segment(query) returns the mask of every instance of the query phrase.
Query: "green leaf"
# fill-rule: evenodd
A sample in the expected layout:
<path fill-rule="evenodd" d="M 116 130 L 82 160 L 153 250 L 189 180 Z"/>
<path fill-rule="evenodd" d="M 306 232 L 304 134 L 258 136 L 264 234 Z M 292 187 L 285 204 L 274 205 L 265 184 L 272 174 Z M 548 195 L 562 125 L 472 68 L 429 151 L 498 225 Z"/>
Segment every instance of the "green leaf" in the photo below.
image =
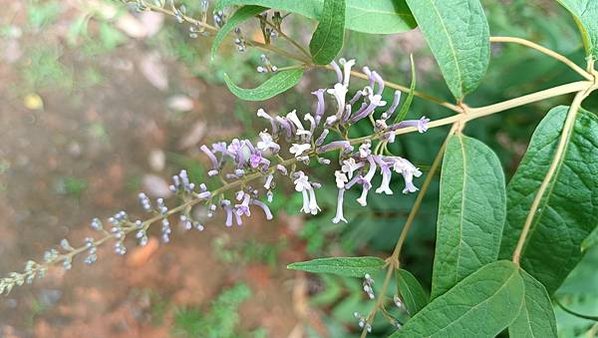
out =
<path fill-rule="evenodd" d="M 390 34 L 404 32 L 412 29 L 416 27 L 415 21 L 409 9 L 404 0 L 378 0 L 374 1 L 354 0 L 346 0 L 346 5 L 345 28 L 351 30 L 367 33 L 376 34 Z M 299 14 L 320 21 L 324 0 L 219 0 L 216 6 L 216 10 L 235 5 L 257 5 L 286 11 Z"/>
<path fill-rule="evenodd" d="M 230 91 L 236 96 L 246 101 L 263 101 L 273 97 L 283 92 L 284 92 L 298 84 L 302 77 L 304 72 L 304 69 L 292 69 L 290 70 L 280 71 L 256 88 L 250 89 L 245 89 L 240 87 L 233 83 L 229 76 L 225 72 L 224 76 L 224 80 Z"/>
<path fill-rule="evenodd" d="M 297 270 L 315 273 L 329 273 L 343 276 L 356 277 L 364 277 L 365 273 L 372 274 L 383 268 L 385 264 L 384 260 L 377 257 L 369 257 L 341 257 L 321 258 L 308 261 L 293 263 L 287 266 L 288 269 Z"/>
<path fill-rule="evenodd" d="M 500 261 L 486 265 L 460 282 L 446 293 L 433 300 L 406 323 L 403 328 L 394 333 L 391 337 L 461 337 L 465 336 L 486 337 L 494 337 L 510 324 L 518 314 L 523 302 L 524 285 L 517 268 L 511 261 Z"/>
<path fill-rule="evenodd" d="M 598 223 L 598 161 L 598 120 L 595 115 L 584 110 L 580 110 L 561 163 L 540 204 L 532 223 L 527 242 L 523 249 L 521 264 L 524 269 L 541 282 L 551 296 L 582 257 L 581 243 L 594 229 Z M 500 257 L 505 258 L 512 255 L 533 201 L 551 163 L 560 138 L 565 119 L 569 108 L 565 106 L 559 106 L 551 110 L 535 130 L 528 148 L 517 171 L 507 187 L 507 202 L 508 210 L 501 248 Z"/>
<path fill-rule="evenodd" d="M 487 70 L 490 54 L 489 27 L 482 7 L 479 0 L 406 0 L 437 61 L 450 90 L 457 100 L 461 101 L 466 94 L 474 90 L 480 83 Z"/>
<path fill-rule="evenodd" d="M 598 1 L 594 0 L 556 0 L 571 13 L 582 35 L 583 42 L 586 52 L 586 56 L 593 56 L 594 60 L 598 59 Z"/>
<path fill-rule="evenodd" d="M 523 300 L 523 305 L 519 314 L 515 320 L 509 327 L 509 336 L 518 338 L 535 337 L 549 338 L 557 336 L 555 315 L 553 310 L 551 301 L 544 286 L 525 271 L 521 269 L 519 271 L 523 281 L 525 293 Z"/>
<path fill-rule="evenodd" d="M 233 14 L 223 27 L 219 30 L 213 41 L 211 49 L 211 59 L 213 60 L 215 57 L 218 49 L 228 34 L 237 26 L 241 23 L 259 14 L 268 9 L 260 6 L 243 6 Z"/>
<path fill-rule="evenodd" d="M 411 105 L 415 95 L 416 83 L 417 81 L 415 64 L 413 59 L 413 55 L 411 53 L 410 57 L 411 73 L 411 83 L 409 88 L 408 97 L 402 105 L 398 113 L 395 118 L 394 123 L 402 122 L 406 117 L 409 111 L 410 111 Z"/>
<path fill-rule="evenodd" d="M 483 143 L 475 139 L 461 135 L 454 135 L 449 141 L 443 160 L 440 184 L 440 193 L 436 248 L 432 282 L 432 298 L 437 297 L 448 290 L 461 280 L 481 267 L 496 260 L 498 256 L 506 211 L 505 180 L 500 162 L 494 152 Z"/>
<path fill-rule="evenodd" d="M 344 30 L 346 5 L 345 0 L 324 0 L 323 8 L 319 23 L 313 35 L 309 45 L 311 55 L 316 64 L 326 65 L 332 62 L 342 48 L 344 41 Z"/>
<path fill-rule="evenodd" d="M 397 283 L 398 293 L 406 308 L 410 316 L 413 316 L 428 304 L 429 296 L 427 293 L 415 277 L 409 272 L 400 268 L 397 272 Z"/>

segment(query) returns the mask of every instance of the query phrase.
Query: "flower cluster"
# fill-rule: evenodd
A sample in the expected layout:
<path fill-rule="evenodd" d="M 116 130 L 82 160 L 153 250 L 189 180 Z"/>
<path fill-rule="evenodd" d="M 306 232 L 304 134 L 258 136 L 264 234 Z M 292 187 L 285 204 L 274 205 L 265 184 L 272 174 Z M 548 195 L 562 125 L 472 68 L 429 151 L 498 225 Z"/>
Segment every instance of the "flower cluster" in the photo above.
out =
<path fill-rule="evenodd" d="M 322 185 L 309 177 L 306 169 L 300 170 L 301 165 L 307 166 L 313 160 L 322 165 L 335 166 L 334 177 L 338 191 L 337 210 L 332 222 L 347 222 L 343 212 L 344 197 L 347 190 L 360 187 L 361 193 L 357 201 L 361 206 L 367 206 L 367 199 L 377 172 L 381 177 L 381 182 L 374 191 L 378 194 L 393 195 L 392 180 L 393 172 L 403 177 L 402 193 L 410 193 L 418 191 L 412 180 L 422 174 L 409 160 L 388 153 L 386 145 L 395 141 L 395 133 L 402 128 L 415 127 L 422 133 L 427 130 L 428 118 L 389 123 L 400 103 L 400 92 L 396 91 L 390 104 L 383 100 L 384 81 L 377 72 L 364 67 L 362 71 L 370 77 L 368 84 L 348 97 L 351 70 L 356 61 L 340 59 L 338 63 L 331 63 L 337 74 L 337 82 L 331 87 L 314 90 L 315 106 L 312 112 L 301 114 L 294 110 L 284 115 L 271 115 L 261 108 L 257 112 L 257 116 L 266 120 L 270 127 L 260 132 L 257 140 L 235 139 L 229 142 L 219 142 L 199 147 L 211 164 L 208 175 L 211 180 L 221 182 L 221 187 L 212 190 L 208 189 L 208 183 L 194 183 L 185 170 L 172 177 L 171 192 L 183 201 L 171 209 L 163 198 L 151 199 L 143 192 L 138 195 L 139 204 L 144 212 L 150 215 L 146 220 L 133 220 L 126 211 L 120 211 L 107 219 L 107 229 L 98 217 L 91 221 L 91 228 L 103 236 L 98 239 L 88 237 L 80 248 L 74 248 L 64 239 L 59 249 L 52 249 L 46 252 L 43 264 L 29 263 L 27 272 L 0 279 L 7 291 L 16 283 L 28 282 L 36 275 L 42 275 L 47 266 L 58 264 L 70 270 L 75 254 L 86 253 L 85 264 L 97 262 L 97 247 L 110 239 L 115 240 L 114 250 L 119 256 L 127 253 L 125 242 L 128 234 L 133 234 L 140 246 L 148 244 L 148 230 L 153 223 L 161 223 L 161 241 L 169 243 L 172 232 L 171 217 L 177 215 L 181 229 L 203 231 L 205 218 L 199 221 L 192 211 L 196 207 L 203 208 L 203 215 L 210 219 L 220 212 L 227 227 L 243 225 L 244 218 L 251 216 L 253 209 L 260 209 L 268 220 L 274 218 L 268 205 L 280 180 L 287 180 L 303 198 L 302 213 L 316 215 L 321 210 L 317 202 L 317 191 Z M 372 122 L 373 134 L 359 139 L 348 139 L 349 128 L 363 120 Z M 372 279 L 368 279 L 363 289 L 373 298 Z M 338 152 L 338 161 L 335 165 L 325 155 L 331 152 Z"/>

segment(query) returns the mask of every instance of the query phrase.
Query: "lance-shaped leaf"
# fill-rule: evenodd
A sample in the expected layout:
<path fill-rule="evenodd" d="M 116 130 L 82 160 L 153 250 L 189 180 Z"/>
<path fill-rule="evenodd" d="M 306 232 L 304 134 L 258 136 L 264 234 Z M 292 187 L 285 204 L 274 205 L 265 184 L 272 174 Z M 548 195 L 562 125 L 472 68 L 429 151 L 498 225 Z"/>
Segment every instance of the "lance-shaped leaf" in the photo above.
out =
<path fill-rule="evenodd" d="M 523 304 L 520 312 L 516 319 L 509 327 L 509 333 L 510 337 L 525 338 L 532 338 L 536 337 L 549 338 L 557 338 L 556 321 L 552 304 L 544 286 L 521 268 L 519 272 L 522 278 L 524 285 L 524 293 Z"/>
<path fill-rule="evenodd" d="M 486 265 L 463 280 L 447 292 L 432 301 L 407 322 L 402 328 L 390 337 L 461 337 L 465 336 L 486 337 L 494 337 L 514 321 L 520 310 L 522 304 L 524 289 L 523 282 L 516 266 L 511 261 L 500 261 Z"/>
<path fill-rule="evenodd" d="M 480 83 L 487 70 L 490 52 L 489 31 L 487 20 L 479 0 L 406 0 L 438 63 L 445 80 L 456 99 L 462 100 L 466 94 L 474 90 Z"/>
<path fill-rule="evenodd" d="M 331 63 L 341 50 L 344 42 L 344 32 L 346 3 L 345 0 L 324 0 L 323 8 L 319 23 L 313 35 L 309 45 L 311 55 L 314 61 L 318 64 L 325 65 Z"/>
<path fill-rule="evenodd" d="M 416 23 L 409 9 L 404 0 L 377 0 L 373 1 L 355 0 L 346 0 L 346 5 L 345 28 L 351 30 L 367 33 L 376 34 L 390 34 L 404 32 L 412 29 L 416 27 Z M 290 12 L 295 13 L 320 21 L 324 2 L 324 0 L 220 0 L 216 6 L 217 10 L 227 7 L 237 5 L 257 5 Z"/>
<path fill-rule="evenodd" d="M 214 59 L 217 51 L 220 46 L 228 34 L 237 26 L 244 21 L 253 17 L 268 9 L 260 6 L 244 6 L 238 10 L 230 17 L 226 23 L 218 32 L 213 41 L 211 49 L 211 59 Z"/>
<path fill-rule="evenodd" d="M 556 0 L 571 13 L 581 33 L 583 42 L 587 56 L 593 56 L 594 60 L 598 59 L 598 1 L 594 0 Z"/>
<path fill-rule="evenodd" d="M 551 296 L 582 257 L 581 245 L 598 223 L 598 159 L 598 117 L 589 112 L 580 109 L 572 132 L 568 140 L 564 155 L 553 178 L 546 191 L 534 216 L 526 244 L 523 248 L 521 263 L 523 268 L 542 283 Z M 535 130 L 528 148 L 517 171 L 507 187 L 507 199 L 508 213 L 502 241 L 500 257 L 508 258 L 512 255 L 533 201 L 553 159 L 554 153 L 558 144 L 569 107 L 559 106 L 550 111 Z"/>
<path fill-rule="evenodd" d="M 461 280 L 481 267 L 496 260 L 498 256 L 506 211 L 505 180 L 501 165 L 495 153 L 480 141 L 461 135 L 455 135 L 449 140 L 442 164 L 436 246 L 432 283 L 432 299 L 447 291 Z"/>
<path fill-rule="evenodd" d="M 429 296 L 427 293 L 415 277 L 409 272 L 400 268 L 397 272 L 397 288 L 398 294 L 405 306 L 410 316 L 413 316 L 428 304 Z"/>
<path fill-rule="evenodd" d="M 233 94 L 241 99 L 248 101 L 263 101 L 273 97 L 295 86 L 302 78 L 304 71 L 303 69 L 292 69 L 290 70 L 280 71 L 276 72 L 273 76 L 257 87 L 252 89 L 245 89 L 234 84 L 228 75 L 224 73 L 224 80 L 229 89 Z"/>
<path fill-rule="evenodd" d="M 365 274 L 372 274 L 377 272 L 385 266 L 385 261 L 377 257 L 332 257 L 330 258 L 321 258 L 303 262 L 299 262 L 293 263 L 287 266 L 288 269 L 304 271 L 314 273 L 327 273 L 351 277 L 364 277 Z"/>

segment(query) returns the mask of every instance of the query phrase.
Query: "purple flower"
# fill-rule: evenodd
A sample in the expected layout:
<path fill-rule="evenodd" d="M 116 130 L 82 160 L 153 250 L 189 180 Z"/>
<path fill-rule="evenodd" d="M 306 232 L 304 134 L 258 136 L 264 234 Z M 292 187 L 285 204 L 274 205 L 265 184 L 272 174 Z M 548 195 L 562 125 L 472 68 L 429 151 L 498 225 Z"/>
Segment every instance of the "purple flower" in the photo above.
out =
<path fill-rule="evenodd" d="M 370 94 L 368 98 L 370 103 L 363 110 L 363 104 L 361 109 L 354 114 L 350 121 L 354 123 L 368 116 L 375 111 L 376 107 L 381 107 L 386 105 L 386 101 L 382 101 L 382 96 L 378 94 L 372 95 Z"/>
<path fill-rule="evenodd" d="M 249 162 L 251 167 L 253 168 L 257 168 L 261 166 L 262 168 L 266 169 L 270 166 L 270 161 L 262 156 L 262 154 L 256 151 L 257 152 L 253 152 L 250 156 Z"/>
<path fill-rule="evenodd" d="M 219 167 L 219 163 L 218 160 L 214 154 L 206 145 L 202 145 L 200 148 L 208 157 L 212 163 L 212 169 L 208 173 L 209 176 L 214 176 L 218 174 Z"/>
<path fill-rule="evenodd" d="M 253 204 L 261 208 L 264 212 L 267 220 L 272 220 L 273 218 L 273 216 L 268 206 L 264 203 L 256 199 L 252 199 L 251 202 L 251 204 Z"/>
<path fill-rule="evenodd" d="M 368 171 L 367 173 L 363 178 L 362 184 L 363 188 L 361 196 L 357 199 L 358 203 L 363 206 L 367 206 L 367 197 L 368 193 L 371 188 L 371 181 L 376 171 L 376 164 L 372 156 L 368 156 L 367 160 L 368 160 L 370 166 Z"/>
<path fill-rule="evenodd" d="M 233 209 L 231 206 L 231 202 L 228 200 L 222 200 L 221 203 L 221 207 L 225 210 L 226 214 L 225 226 L 230 227 L 232 226 Z"/>
<path fill-rule="evenodd" d="M 312 94 L 316 96 L 317 100 L 317 104 L 314 116 L 317 125 L 318 124 L 319 124 L 323 115 L 324 115 L 325 109 L 325 102 L 324 97 L 325 89 L 319 89 L 311 93 Z"/>
<path fill-rule="evenodd" d="M 316 151 L 318 153 L 323 153 L 334 150 L 338 149 L 342 149 L 344 150 L 353 148 L 350 143 L 349 141 L 334 141 L 317 148 Z"/>
<path fill-rule="evenodd" d="M 369 87 L 372 88 L 374 87 L 375 81 L 375 80 L 371 71 L 368 66 L 364 66 L 362 69 L 362 70 L 366 76 L 368 76 L 369 83 Z"/>
<path fill-rule="evenodd" d="M 238 216 L 242 216 L 244 215 L 249 217 L 251 215 L 249 207 L 249 204 L 251 197 L 250 195 L 242 191 L 241 190 L 242 196 L 237 196 L 237 200 L 242 200 L 242 203 L 238 204 L 235 205 L 235 211 Z"/>
<path fill-rule="evenodd" d="M 387 111 L 382 114 L 382 118 L 385 120 L 390 119 L 396 110 L 400 102 L 401 96 L 401 92 L 397 90 L 394 93 L 393 101 L 391 105 L 388 109 Z"/>
<path fill-rule="evenodd" d="M 275 121 L 271 116 L 266 113 L 264 109 L 260 108 L 257 112 L 257 116 L 260 117 L 267 119 L 271 124 L 272 131 L 271 129 L 271 131 L 273 134 L 277 134 L 278 130 L 278 129 L 277 125 Z"/>
<path fill-rule="evenodd" d="M 399 173 L 404 177 L 405 187 L 402 192 L 405 194 L 409 192 L 413 193 L 419 189 L 413 184 L 413 177 L 420 177 L 422 174 L 420 170 L 407 160 L 397 156 L 395 156 L 391 158 L 394 160 L 393 168 L 395 172 Z"/>
<path fill-rule="evenodd" d="M 377 90 L 376 94 L 381 96 L 384 90 L 385 83 L 381 76 L 375 71 L 372 71 L 372 76 L 374 79 L 374 80 L 378 85 L 378 90 Z"/>
<path fill-rule="evenodd" d="M 391 132 L 397 131 L 397 130 L 409 127 L 413 127 L 417 128 L 419 133 L 423 133 L 427 131 L 428 129 L 428 124 L 431 120 L 424 116 L 417 120 L 405 120 L 400 122 L 396 124 L 394 124 L 388 127 L 388 131 Z"/>
<path fill-rule="evenodd" d="M 277 153 L 280 149 L 279 145 L 273 141 L 272 135 L 266 132 L 260 132 L 259 136 L 260 136 L 261 141 L 257 141 L 257 149 L 258 149 L 263 152 L 266 152 L 271 150 L 273 153 Z"/>
<path fill-rule="evenodd" d="M 271 186 L 274 177 L 271 173 L 270 175 L 268 175 L 265 181 L 264 186 L 265 189 L 270 190 Z"/>
<path fill-rule="evenodd" d="M 343 79 L 343 75 L 341 70 L 337 63 L 333 60 L 330 65 L 331 65 L 335 72 L 337 76 L 337 82 L 340 83 L 341 83 Z"/>
<path fill-rule="evenodd" d="M 380 168 L 382 176 L 382 181 L 379 187 L 375 192 L 379 194 L 384 193 L 392 196 L 393 192 L 390 188 L 390 183 L 392 175 L 391 168 L 394 163 L 385 161 L 384 158 L 377 156 L 376 161 Z"/>
<path fill-rule="evenodd" d="M 319 146 L 323 144 L 325 140 L 325 139 L 329 133 L 329 129 L 324 129 L 321 134 L 316 140 L 315 142 L 316 146 Z"/>
<path fill-rule="evenodd" d="M 356 162 L 354 158 L 350 158 L 348 159 L 343 161 L 343 164 L 341 168 L 341 171 L 348 174 L 348 178 L 351 179 L 353 178 L 354 172 L 364 166 L 364 163 L 360 162 Z"/>

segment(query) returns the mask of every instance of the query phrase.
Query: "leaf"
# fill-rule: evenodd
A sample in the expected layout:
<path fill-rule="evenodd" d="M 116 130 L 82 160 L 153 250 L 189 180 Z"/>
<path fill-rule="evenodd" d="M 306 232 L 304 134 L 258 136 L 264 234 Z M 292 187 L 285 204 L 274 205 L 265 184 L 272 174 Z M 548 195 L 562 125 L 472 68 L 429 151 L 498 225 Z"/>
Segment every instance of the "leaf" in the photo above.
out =
<path fill-rule="evenodd" d="M 461 337 L 465 336 L 486 337 L 494 337 L 509 325 L 516 317 L 522 304 L 524 289 L 523 282 L 516 266 L 511 261 L 500 261 L 486 265 L 460 282 L 447 292 L 432 301 L 414 316 L 398 331 L 390 337 Z"/>
<path fill-rule="evenodd" d="M 293 263 L 287 266 L 287 269 L 304 271 L 314 273 L 329 273 L 343 276 L 354 277 L 364 277 L 365 274 L 372 274 L 383 268 L 385 264 L 384 260 L 377 257 L 369 257 L 341 257 L 321 258 L 308 261 Z"/>
<path fill-rule="evenodd" d="M 303 69 L 292 69 L 290 70 L 280 71 L 257 87 L 252 89 L 245 89 L 235 85 L 226 73 L 224 75 L 224 80 L 230 91 L 236 96 L 246 101 L 263 101 L 273 97 L 295 86 L 299 82 L 303 75 L 304 71 Z"/>
<path fill-rule="evenodd" d="M 551 296 L 582 257 L 581 243 L 592 231 L 598 223 L 598 161 L 590 159 L 598 159 L 598 119 L 595 115 L 584 110 L 580 110 L 561 163 L 541 202 L 533 221 L 526 244 L 523 248 L 521 266 L 544 285 Z M 500 257 L 505 258 L 512 255 L 533 201 L 552 161 L 553 155 L 558 144 L 569 107 L 559 106 L 551 110 L 538 126 L 533 135 L 528 149 L 507 188 L 507 204 L 508 210 L 501 248 Z"/>
<path fill-rule="evenodd" d="M 432 298 L 437 297 L 448 290 L 461 280 L 481 267 L 496 260 L 498 256 L 503 227 L 506 215 L 505 179 L 500 162 L 494 152 L 483 143 L 475 139 L 461 135 L 454 135 L 449 141 L 443 160 L 440 184 L 440 195 L 437 228 L 437 238 L 432 283 Z"/>
<path fill-rule="evenodd" d="M 332 62 L 342 48 L 344 41 L 344 30 L 346 5 L 345 0 L 324 0 L 324 3 L 319 23 L 313 35 L 309 45 L 311 55 L 316 64 L 326 65 Z"/>
<path fill-rule="evenodd" d="M 546 338 L 557 337 L 555 314 L 553 310 L 551 301 L 544 286 L 525 271 L 520 268 L 519 272 L 523 280 L 525 293 L 524 292 L 523 305 L 519 314 L 515 320 L 509 327 L 509 336 L 519 338 L 532 337 L 539 337 Z"/>
<path fill-rule="evenodd" d="M 346 5 L 345 28 L 351 30 L 367 33 L 376 34 L 390 34 L 404 32 L 412 29 L 416 27 L 415 21 L 409 9 L 404 0 L 378 0 L 374 1 L 354 0 L 346 0 Z M 235 5 L 257 5 L 295 13 L 305 16 L 312 19 L 320 20 L 324 2 L 324 0 L 219 0 L 216 6 L 216 10 Z"/>
<path fill-rule="evenodd" d="M 400 268 L 397 272 L 397 283 L 398 293 L 406 308 L 410 316 L 413 316 L 428 304 L 429 296 L 427 293 L 415 277 L 409 272 Z"/>
<path fill-rule="evenodd" d="M 218 32 L 213 41 L 211 49 L 211 59 L 213 60 L 215 57 L 218 49 L 228 34 L 237 26 L 241 23 L 259 14 L 268 9 L 260 6 L 243 6 L 234 13 L 226 23 Z"/>
<path fill-rule="evenodd" d="M 398 113 L 395 118 L 394 123 L 397 123 L 403 121 L 407 115 L 411 107 L 412 102 L 415 95 L 416 81 L 417 83 L 416 71 L 415 64 L 413 58 L 413 54 L 410 54 L 411 76 L 411 83 L 409 88 L 408 97 L 402 105 Z"/>
<path fill-rule="evenodd" d="M 440 69 L 449 88 L 457 100 L 461 101 L 466 94 L 474 90 L 480 83 L 487 70 L 490 54 L 489 27 L 482 7 L 479 0 L 406 0 L 439 65 Z"/>
<path fill-rule="evenodd" d="M 560 4 L 570 12 L 574 19 L 582 35 L 583 44 L 586 51 L 586 56 L 593 56 L 594 60 L 598 59 L 598 2 L 595 0 L 557 0 Z"/>

